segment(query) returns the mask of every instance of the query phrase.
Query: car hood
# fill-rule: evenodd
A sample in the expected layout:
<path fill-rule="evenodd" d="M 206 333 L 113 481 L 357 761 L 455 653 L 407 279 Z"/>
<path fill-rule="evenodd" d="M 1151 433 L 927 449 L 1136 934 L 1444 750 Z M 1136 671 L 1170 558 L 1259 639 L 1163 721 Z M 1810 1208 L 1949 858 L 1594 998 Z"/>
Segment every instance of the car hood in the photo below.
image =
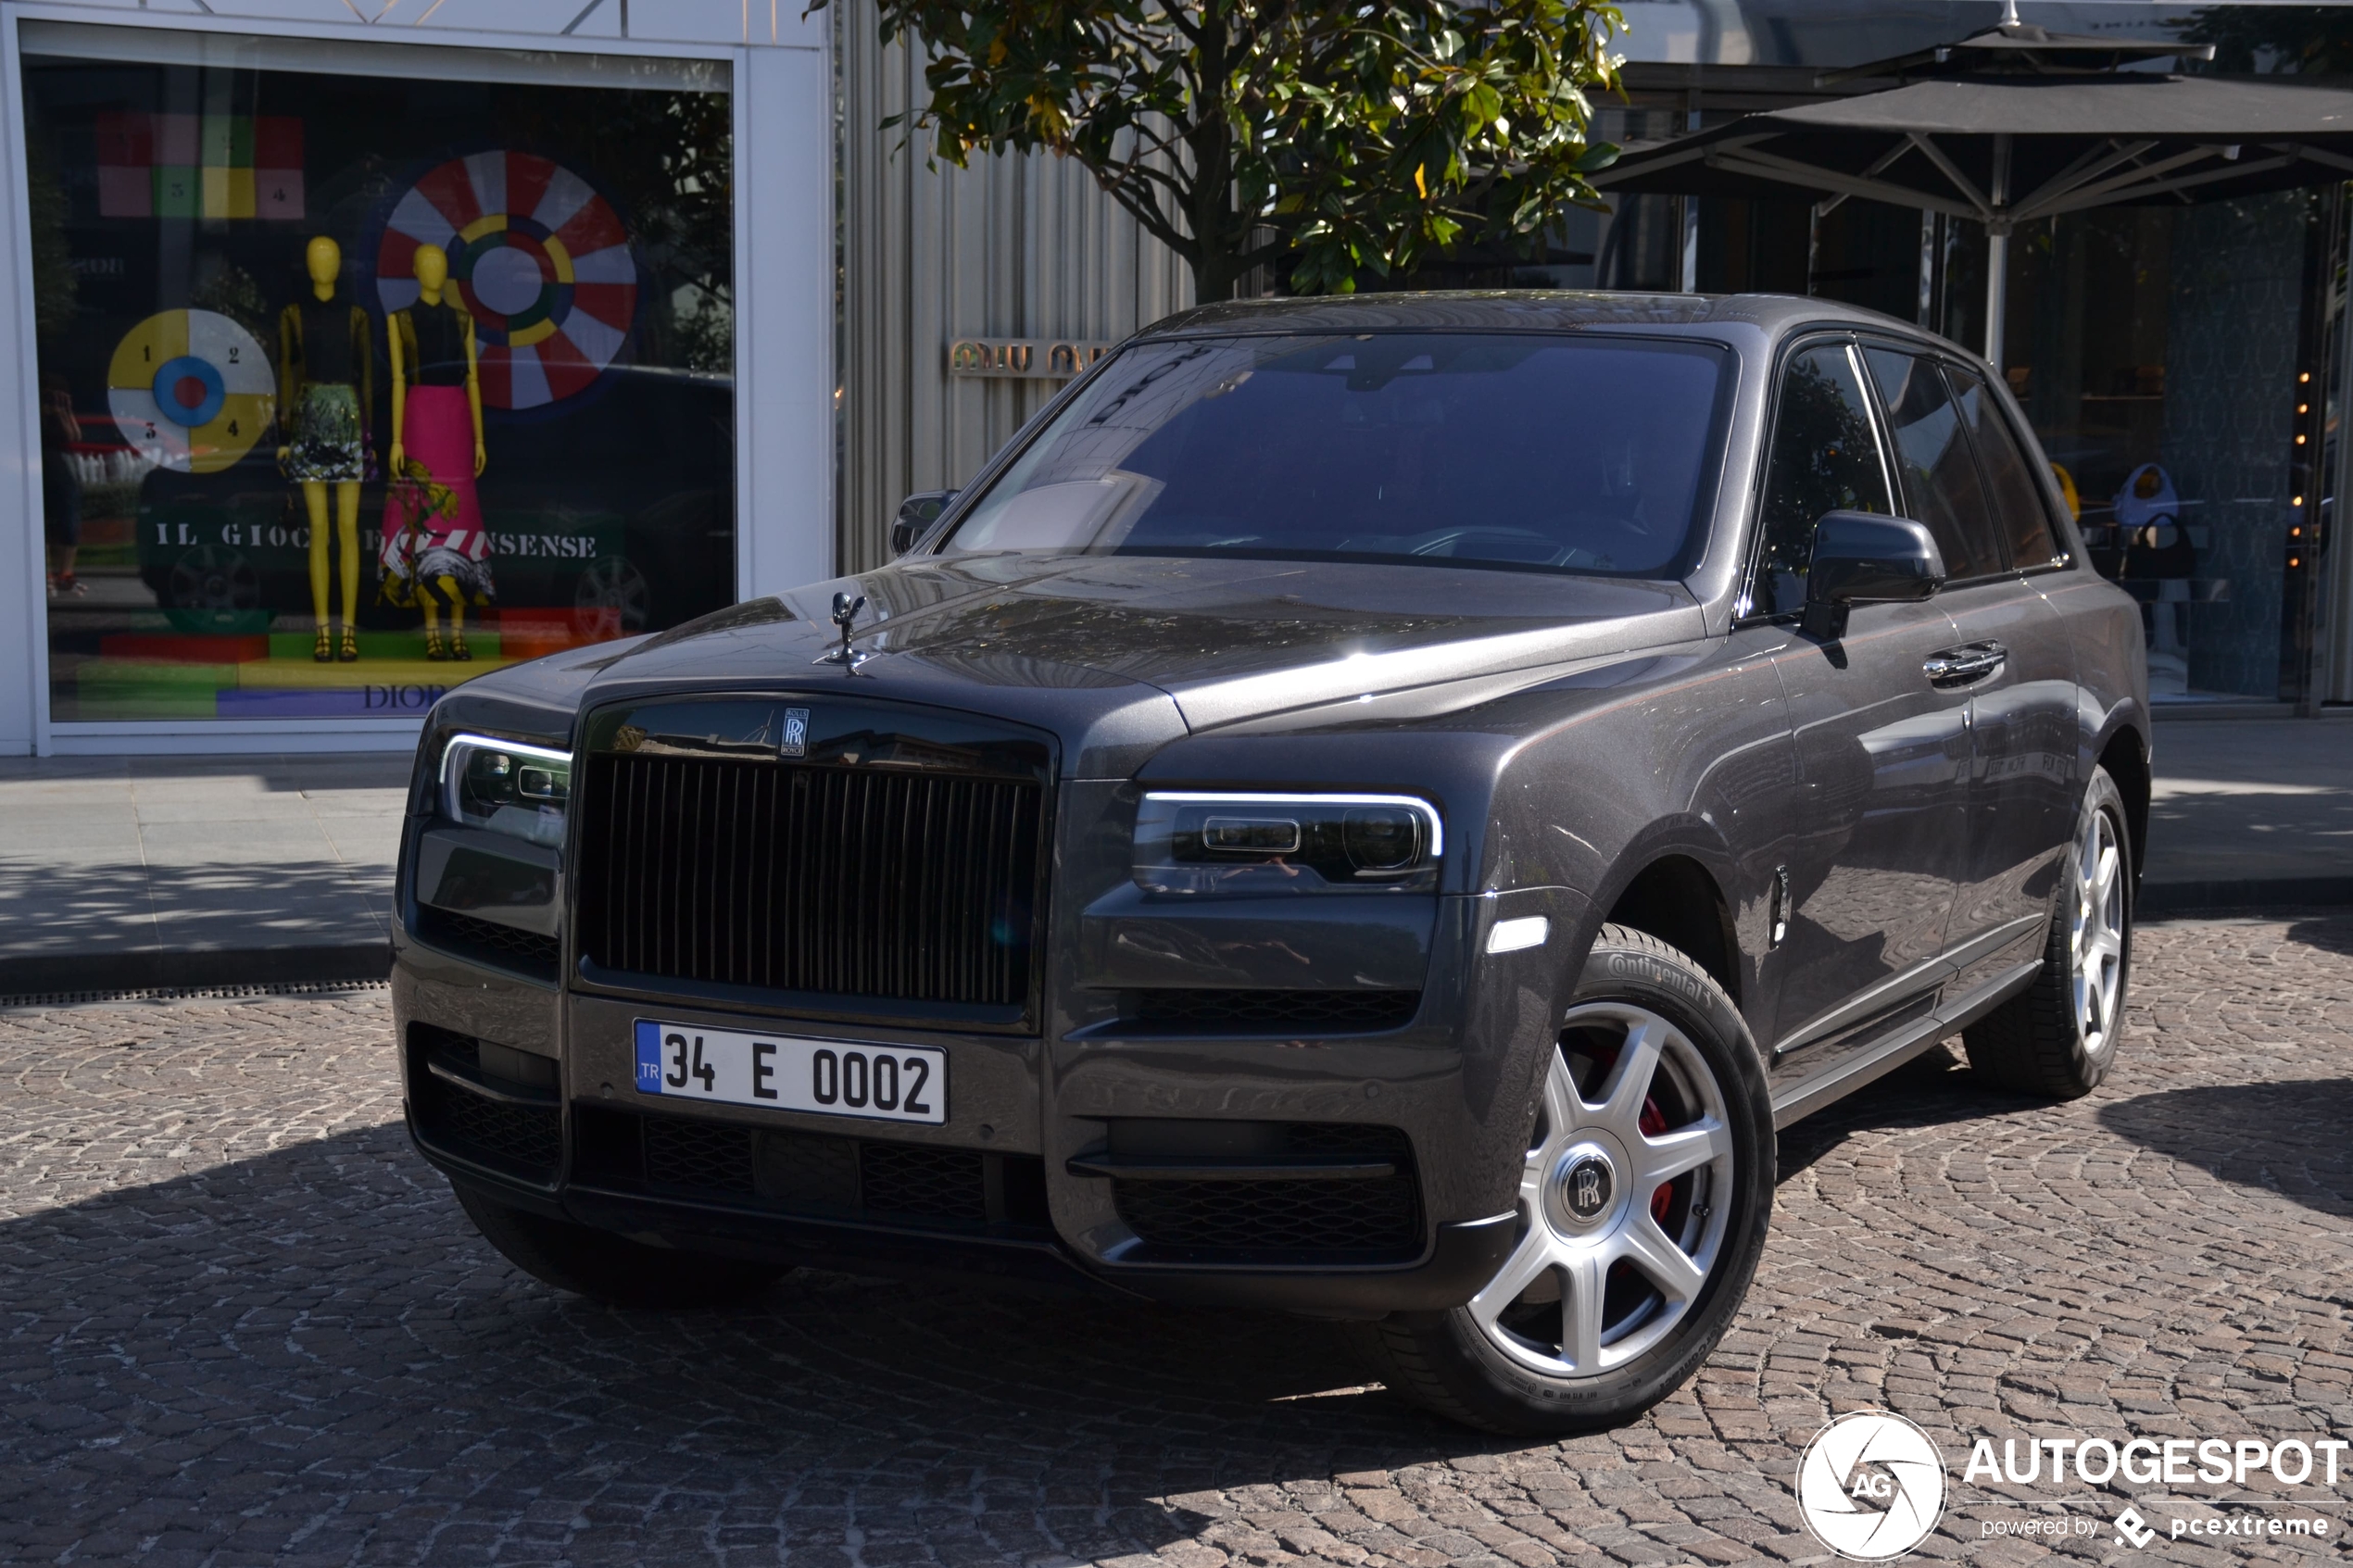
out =
<path fill-rule="evenodd" d="M 601 665 L 595 689 L 855 683 L 860 694 L 996 712 L 1059 731 L 1081 751 L 1150 749 L 1191 732 L 1416 688 L 1456 687 L 1468 701 L 1631 651 L 1698 637 L 1701 610 L 1682 585 L 1448 567 L 1154 557 L 1009 555 L 922 559 L 749 602 L 638 643 Z M 828 617 L 836 592 L 866 598 L 852 640 L 868 657 L 852 675 L 814 660 L 839 639 Z M 1105 755 L 1087 765 L 1126 773 L 1135 760 Z"/>

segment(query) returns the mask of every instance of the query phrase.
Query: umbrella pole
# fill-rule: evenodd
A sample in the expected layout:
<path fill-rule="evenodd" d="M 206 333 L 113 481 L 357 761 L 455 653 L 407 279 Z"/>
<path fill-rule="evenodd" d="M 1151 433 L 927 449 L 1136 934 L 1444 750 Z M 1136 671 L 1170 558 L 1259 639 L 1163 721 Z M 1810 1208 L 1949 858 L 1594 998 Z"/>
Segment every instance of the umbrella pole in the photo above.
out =
<path fill-rule="evenodd" d="M 2010 223 L 2005 210 L 2007 202 L 2012 144 L 2009 133 L 1997 133 L 1994 140 L 1991 204 L 1993 216 L 1988 220 L 1985 356 L 1997 376 L 2004 376 L 2004 334 L 2007 297 L 2007 262 Z"/>
<path fill-rule="evenodd" d="M 1984 355 L 1998 374 L 2002 373 L 2007 287 L 2007 257 L 2008 239 L 2007 232 L 1994 232 L 1988 237 L 1988 272 L 1986 300 L 1986 323 Z"/>

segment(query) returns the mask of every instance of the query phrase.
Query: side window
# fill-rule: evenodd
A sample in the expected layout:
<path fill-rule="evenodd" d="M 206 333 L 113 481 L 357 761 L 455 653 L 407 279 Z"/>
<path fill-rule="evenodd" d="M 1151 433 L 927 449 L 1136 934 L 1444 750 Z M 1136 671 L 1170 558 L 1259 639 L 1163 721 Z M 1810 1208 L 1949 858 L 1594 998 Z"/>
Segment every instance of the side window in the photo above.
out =
<path fill-rule="evenodd" d="M 1934 359 L 1883 348 L 1865 348 L 1864 356 L 1887 410 L 1907 509 L 1936 539 L 1950 579 L 1966 579 L 1997 572 L 2005 567 L 2000 542 L 1962 425 L 1961 414 Z"/>
<path fill-rule="evenodd" d="M 1869 403 L 1848 347 L 1824 345 L 1804 351 L 1793 359 L 1784 374 L 1775 420 L 1761 514 L 1761 547 L 1752 607 L 1755 613 L 1785 613 L 1802 609 L 1814 530 L 1823 513 L 1841 508 L 1892 513 L 1881 455 L 1869 411 Z"/>
<path fill-rule="evenodd" d="M 2011 429 L 1982 379 L 1967 371 L 1948 368 L 1979 458 L 1997 524 L 2008 546 L 2010 562 L 2026 569 L 2045 565 L 2059 554 L 2044 495 Z"/>

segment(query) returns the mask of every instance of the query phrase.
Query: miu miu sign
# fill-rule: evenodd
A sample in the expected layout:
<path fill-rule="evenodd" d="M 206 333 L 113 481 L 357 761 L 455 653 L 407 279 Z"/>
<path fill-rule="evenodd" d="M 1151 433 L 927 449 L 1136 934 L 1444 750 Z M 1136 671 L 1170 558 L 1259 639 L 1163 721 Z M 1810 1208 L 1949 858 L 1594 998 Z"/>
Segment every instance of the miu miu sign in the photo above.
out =
<path fill-rule="evenodd" d="M 956 376 L 1073 379 L 1116 345 L 1099 342 L 962 338 L 952 341 L 949 348 L 950 374 Z"/>

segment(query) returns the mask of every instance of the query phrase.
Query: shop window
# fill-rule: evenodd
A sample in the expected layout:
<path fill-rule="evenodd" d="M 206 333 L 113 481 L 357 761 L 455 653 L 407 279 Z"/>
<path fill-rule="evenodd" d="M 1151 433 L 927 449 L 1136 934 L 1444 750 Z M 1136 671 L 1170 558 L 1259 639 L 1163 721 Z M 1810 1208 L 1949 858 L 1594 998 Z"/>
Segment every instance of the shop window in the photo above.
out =
<path fill-rule="evenodd" d="M 1892 512 L 1882 457 L 1869 412 L 1869 403 L 1848 347 L 1837 344 L 1809 349 L 1794 357 L 1784 375 L 1776 414 L 1761 515 L 1761 548 L 1751 608 L 1757 613 L 1792 613 L 1803 609 L 1814 533 L 1822 515 L 1835 509 L 1854 509 L 1886 514 Z"/>
<path fill-rule="evenodd" d="M 1864 355 L 1887 411 L 1906 506 L 1915 519 L 1928 527 L 1940 547 L 1949 579 L 1959 581 L 1987 575 L 2003 569 L 2001 546 L 1951 392 L 1934 359 L 1887 349 L 1865 348 Z"/>
<path fill-rule="evenodd" d="M 559 62 L 480 51 L 320 47 L 313 70 L 299 43 L 29 25 L 23 65 L 33 228 L 53 721 L 410 719 L 457 682 L 523 659 L 678 623 L 735 598 L 731 144 L 725 68 L 703 62 Z M 101 31 L 105 58 L 76 55 L 71 40 Z"/>

